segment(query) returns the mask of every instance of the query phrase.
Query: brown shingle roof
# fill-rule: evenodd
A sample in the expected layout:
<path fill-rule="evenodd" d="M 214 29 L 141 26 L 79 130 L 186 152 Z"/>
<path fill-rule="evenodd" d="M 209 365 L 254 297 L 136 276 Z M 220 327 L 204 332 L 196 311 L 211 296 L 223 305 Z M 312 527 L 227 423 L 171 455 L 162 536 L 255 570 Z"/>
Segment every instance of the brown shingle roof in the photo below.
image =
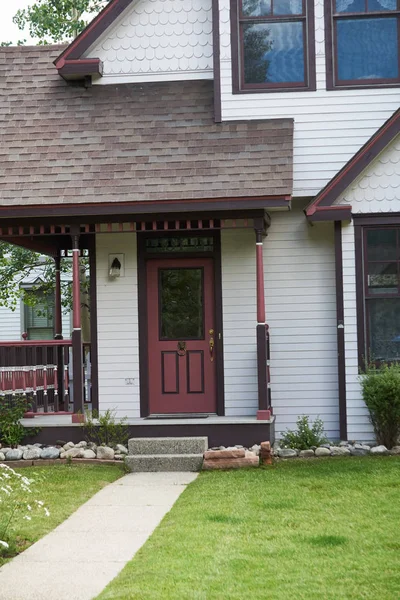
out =
<path fill-rule="evenodd" d="M 63 50 L 60 46 L 39 47 L 0 48 L 0 205 L 24 205 L 69 203 L 112 202 L 255 196 L 290 195 L 292 190 L 292 151 L 293 123 L 291 119 L 213 123 L 213 87 L 211 81 L 199 81 L 112 85 L 96 85 L 88 89 L 69 84 L 60 78 L 52 62 Z"/>

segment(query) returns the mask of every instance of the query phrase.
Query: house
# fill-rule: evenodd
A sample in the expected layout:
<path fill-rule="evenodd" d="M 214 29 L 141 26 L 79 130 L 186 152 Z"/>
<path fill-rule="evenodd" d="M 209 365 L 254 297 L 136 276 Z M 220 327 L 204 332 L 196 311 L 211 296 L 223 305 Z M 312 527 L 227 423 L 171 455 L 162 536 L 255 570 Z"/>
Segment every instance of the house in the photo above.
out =
<path fill-rule="evenodd" d="M 393 360 L 399 352 L 400 119 L 398 12 L 394 3 L 357 4 L 347 0 L 278 0 L 113 0 L 69 46 L 2 48 L 0 237 L 54 256 L 69 250 L 73 255 L 73 328 L 71 340 L 56 340 L 45 346 L 50 355 L 47 373 L 59 393 L 52 407 L 46 400 L 40 410 L 57 412 L 70 387 L 62 363 L 66 348 L 72 346 L 74 414 L 83 410 L 85 399 L 82 370 L 83 358 L 79 293 L 79 254 L 90 252 L 92 405 L 128 417 L 132 436 L 207 434 L 212 443 L 252 443 L 278 436 L 302 414 L 322 417 L 329 438 L 370 440 L 373 436 L 357 375 L 366 358 Z M 3 393 L 10 392 L 11 351 L 28 354 L 27 345 L 9 346 L 0 344 Z M 34 389 L 30 373 L 25 387 Z"/>

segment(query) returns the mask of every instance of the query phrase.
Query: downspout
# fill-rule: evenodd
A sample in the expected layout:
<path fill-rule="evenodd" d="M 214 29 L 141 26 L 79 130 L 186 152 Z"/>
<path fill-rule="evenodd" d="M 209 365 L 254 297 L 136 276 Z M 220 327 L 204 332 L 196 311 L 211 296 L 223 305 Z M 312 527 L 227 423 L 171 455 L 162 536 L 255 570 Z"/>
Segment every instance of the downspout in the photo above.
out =
<path fill-rule="evenodd" d="M 337 334 L 338 377 L 339 409 L 339 417 L 340 439 L 347 440 L 347 412 L 346 389 L 345 356 L 345 341 L 344 318 L 343 274 L 342 228 L 342 221 L 334 221 L 334 236 L 335 258 L 336 296 Z"/>

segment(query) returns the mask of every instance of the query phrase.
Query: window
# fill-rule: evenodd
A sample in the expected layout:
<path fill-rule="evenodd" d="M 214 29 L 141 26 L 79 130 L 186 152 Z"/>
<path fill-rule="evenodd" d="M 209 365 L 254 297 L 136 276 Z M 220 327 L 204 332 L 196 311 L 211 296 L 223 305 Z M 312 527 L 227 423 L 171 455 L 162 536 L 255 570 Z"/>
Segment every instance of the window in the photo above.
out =
<path fill-rule="evenodd" d="M 326 0 L 326 45 L 327 67 L 327 88 L 360 86 L 367 87 L 378 84 L 385 85 L 400 84 L 399 61 L 400 0 Z"/>
<path fill-rule="evenodd" d="M 314 13 L 313 0 L 231 0 L 232 54 L 233 83 L 234 91 L 303 90 L 315 89 Z"/>
<path fill-rule="evenodd" d="M 38 298 L 38 303 L 34 306 L 25 305 L 24 312 L 25 325 L 24 330 L 28 335 L 28 340 L 46 340 L 54 338 L 54 299 L 49 296 L 45 296 L 39 292 L 37 292 Z"/>
<path fill-rule="evenodd" d="M 400 360 L 400 228 L 364 228 L 363 233 L 364 259 L 363 269 L 364 275 L 365 327 L 366 354 L 371 361 L 389 361 Z"/>

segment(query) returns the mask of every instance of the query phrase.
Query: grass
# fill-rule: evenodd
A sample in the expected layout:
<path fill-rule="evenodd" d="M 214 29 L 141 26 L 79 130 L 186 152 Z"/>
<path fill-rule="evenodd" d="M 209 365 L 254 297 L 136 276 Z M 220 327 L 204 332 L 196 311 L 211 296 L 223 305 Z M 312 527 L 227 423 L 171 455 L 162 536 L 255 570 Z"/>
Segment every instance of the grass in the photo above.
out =
<path fill-rule="evenodd" d="M 400 460 L 396 457 L 353 458 L 281 462 L 272 467 L 249 471 L 203 472 L 194 483 L 188 487 L 148 541 L 119 575 L 100 595 L 97 600 L 187 600 L 241 600 L 245 599 L 292 600 L 398 600 L 400 596 L 400 541 L 399 534 L 400 512 Z"/>
<path fill-rule="evenodd" d="M 50 516 L 46 517 L 43 512 L 34 515 L 30 521 L 20 519 L 14 522 L 12 529 L 15 536 L 17 553 L 21 552 L 56 527 L 92 496 L 106 485 L 123 475 L 122 466 L 62 465 L 55 465 L 51 467 L 28 467 L 14 470 L 31 479 L 45 477 L 40 485 L 38 493 L 33 498 L 43 501 L 50 512 Z M 4 558 L 0 557 L 0 566 L 12 556 Z"/>

